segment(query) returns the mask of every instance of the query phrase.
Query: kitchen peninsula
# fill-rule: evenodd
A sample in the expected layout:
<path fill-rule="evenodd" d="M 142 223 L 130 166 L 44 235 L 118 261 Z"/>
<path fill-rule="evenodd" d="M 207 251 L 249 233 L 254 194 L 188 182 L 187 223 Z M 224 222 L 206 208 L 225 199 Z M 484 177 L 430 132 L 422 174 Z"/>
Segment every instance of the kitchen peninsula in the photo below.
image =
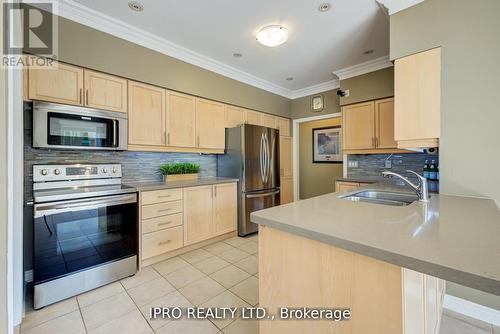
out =
<path fill-rule="evenodd" d="M 260 321 L 260 333 L 298 333 L 305 332 L 330 333 L 435 333 L 440 325 L 444 279 L 500 296 L 500 213 L 493 200 L 433 194 L 427 203 L 416 201 L 406 206 L 390 206 L 346 200 L 342 197 L 365 190 L 401 192 L 406 190 L 387 181 L 344 192 L 333 193 L 253 213 L 252 220 L 259 225 L 260 305 L 275 313 L 280 307 L 351 308 L 351 320 L 336 323 L 325 321 Z"/>

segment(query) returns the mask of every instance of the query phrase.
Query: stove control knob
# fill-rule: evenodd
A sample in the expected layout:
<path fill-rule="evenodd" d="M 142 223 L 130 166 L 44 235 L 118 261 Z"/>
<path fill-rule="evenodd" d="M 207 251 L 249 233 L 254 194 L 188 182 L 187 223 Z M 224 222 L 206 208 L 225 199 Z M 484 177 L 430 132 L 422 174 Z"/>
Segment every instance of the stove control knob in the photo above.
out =
<path fill-rule="evenodd" d="M 102 173 L 106 174 L 108 172 L 107 168 L 102 168 L 102 171 L 101 169 Z"/>
<path fill-rule="evenodd" d="M 41 175 L 46 176 L 48 174 L 48 170 L 47 169 L 43 169 L 40 171 Z"/>
<path fill-rule="evenodd" d="M 60 175 L 61 173 L 62 172 L 58 169 L 55 169 L 54 172 L 55 175 Z"/>
<path fill-rule="evenodd" d="M 117 171 L 116 167 L 113 167 L 112 172 L 113 174 L 117 172 Z"/>

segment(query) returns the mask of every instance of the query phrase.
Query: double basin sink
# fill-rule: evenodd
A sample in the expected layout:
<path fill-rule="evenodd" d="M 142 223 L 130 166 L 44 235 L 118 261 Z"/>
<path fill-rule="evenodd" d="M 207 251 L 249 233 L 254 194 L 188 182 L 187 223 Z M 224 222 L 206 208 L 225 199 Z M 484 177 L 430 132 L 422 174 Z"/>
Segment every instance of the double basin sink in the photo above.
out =
<path fill-rule="evenodd" d="M 364 202 L 376 204 L 395 206 L 405 206 L 419 200 L 418 196 L 412 193 L 394 192 L 378 190 L 359 190 L 358 192 L 346 194 L 338 197 L 342 199 L 349 200 L 355 202 Z"/>

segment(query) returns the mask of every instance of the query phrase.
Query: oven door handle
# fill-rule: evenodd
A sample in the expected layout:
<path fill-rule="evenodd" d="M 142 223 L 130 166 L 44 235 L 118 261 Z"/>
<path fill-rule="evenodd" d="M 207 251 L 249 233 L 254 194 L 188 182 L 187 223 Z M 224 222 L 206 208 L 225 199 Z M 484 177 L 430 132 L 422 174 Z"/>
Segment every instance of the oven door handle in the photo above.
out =
<path fill-rule="evenodd" d="M 34 217 L 36 218 L 53 214 L 75 211 L 87 210 L 132 203 L 137 203 L 137 194 L 133 194 L 110 196 L 100 198 L 63 201 L 49 203 L 37 204 L 34 207 Z"/>

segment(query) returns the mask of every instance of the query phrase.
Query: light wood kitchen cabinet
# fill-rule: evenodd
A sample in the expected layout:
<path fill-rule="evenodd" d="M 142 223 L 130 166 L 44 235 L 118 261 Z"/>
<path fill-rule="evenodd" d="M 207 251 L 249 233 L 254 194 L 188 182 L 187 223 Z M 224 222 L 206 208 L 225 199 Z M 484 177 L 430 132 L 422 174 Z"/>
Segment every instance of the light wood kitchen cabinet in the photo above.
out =
<path fill-rule="evenodd" d="M 184 198 L 184 245 L 188 245 L 210 238 L 213 233 L 213 188 L 211 184 L 207 186 L 201 186 L 186 188 L 185 187 L 183 196 Z"/>
<path fill-rule="evenodd" d="M 279 117 L 277 117 L 276 120 L 277 130 L 278 128 L 280 136 L 290 136 L 290 120 L 285 118 Z"/>
<path fill-rule="evenodd" d="M 237 107 L 229 105 L 225 105 L 225 127 L 228 128 L 236 127 L 237 126 L 245 123 L 245 113 L 244 109 Z"/>
<path fill-rule="evenodd" d="M 154 232 L 145 234 L 142 238 L 142 259 L 148 259 L 154 257 L 173 250 L 181 248 L 183 245 L 183 226 L 178 226 Z"/>
<path fill-rule="evenodd" d="M 280 136 L 279 152 L 280 154 L 280 176 L 289 176 L 293 175 L 292 154 L 292 137 Z"/>
<path fill-rule="evenodd" d="M 51 69 L 47 69 L 28 67 L 28 96 L 30 100 L 38 100 L 52 102 L 75 105 L 83 105 L 84 72 L 82 68 L 54 61 L 58 66 Z"/>
<path fill-rule="evenodd" d="M 221 149 L 225 149 L 225 109 L 224 104 L 208 100 L 197 98 L 196 101 L 196 122 L 197 144 L 197 148 Z"/>
<path fill-rule="evenodd" d="M 89 107 L 114 111 L 123 112 L 127 112 L 127 80 L 122 78 L 95 71 L 84 69 L 84 83 L 85 93 L 84 104 Z"/>
<path fill-rule="evenodd" d="M 360 184 L 356 182 L 350 182 L 336 181 L 335 186 L 335 191 L 337 192 L 354 190 L 360 186 Z"/>
<path fill-rule="evenodd" d="M 293 176 L 282 176 L 280 179 L 280 204 L 285 204 L 290 203 L 294 201 L 294 197 L 293 195 L 294 191 L 293 182 Z"/>
<path fill-rule="evenodd" d="M 367 102 L 346 106 L 342 108 L 343 147 L 344 150 L 375 149 L 375 114 L 374 101 Z"/>
<path fill-rule="evenodd" d="M 213 201 L 213 215 L 214 235 L 219 235 L 234 231 L 236 230 L 237 212 L 237 187 L 236 183 L 227 183 L 225 184 L 217 184 L 213 185 L 214 200 Z"/>
<path fill-rule="evenodd" d="M 434 49 L 401 58 L 395 61 L 395 139 L 399 148 L 414 148 L 437 147 L 439 143 L 440 133 L 441 68 L 441 48 Z"/>
<path fill-rule="evenodd" d="M 261 113 L 255 111 L 249 110 L 245 110 L 245 122 L 248 124 L 257 125 L 262 126 Z"/>
<path fill-rule="evenodd" d="M 196 110 L 195 97 L 188 95 L 170 91 L 167 91 L 167 98 L 166 127 L 167 129 L 166 142 L 168 146 L 183 147 L 196 147 Z"/>
<path fill-rule="evenodd" d="M 165 90 L 157 87 L 133 81 L 128 81 L 128 103 L 129 109 L 128 114 L 129 134 L 128 132 L 129 144 L 134 145 L 139 145 L 160 146 L 165 145 Z"/>
<path fill-rule="evenodd" d="M 266 114 L 262 113 L 261 116 L 261 125 L 265 127 L 272 128 L 277 128 L 276 119 L 276 117 Z"/>
<path fill-rule="evenodd" d="M 394 98 L 389 98 L 387 99 L 379 100 L 375 101 L 375 110 L 376 140 L 376 148 L 396 148 L 397 144 L 394 138 Z"/>

